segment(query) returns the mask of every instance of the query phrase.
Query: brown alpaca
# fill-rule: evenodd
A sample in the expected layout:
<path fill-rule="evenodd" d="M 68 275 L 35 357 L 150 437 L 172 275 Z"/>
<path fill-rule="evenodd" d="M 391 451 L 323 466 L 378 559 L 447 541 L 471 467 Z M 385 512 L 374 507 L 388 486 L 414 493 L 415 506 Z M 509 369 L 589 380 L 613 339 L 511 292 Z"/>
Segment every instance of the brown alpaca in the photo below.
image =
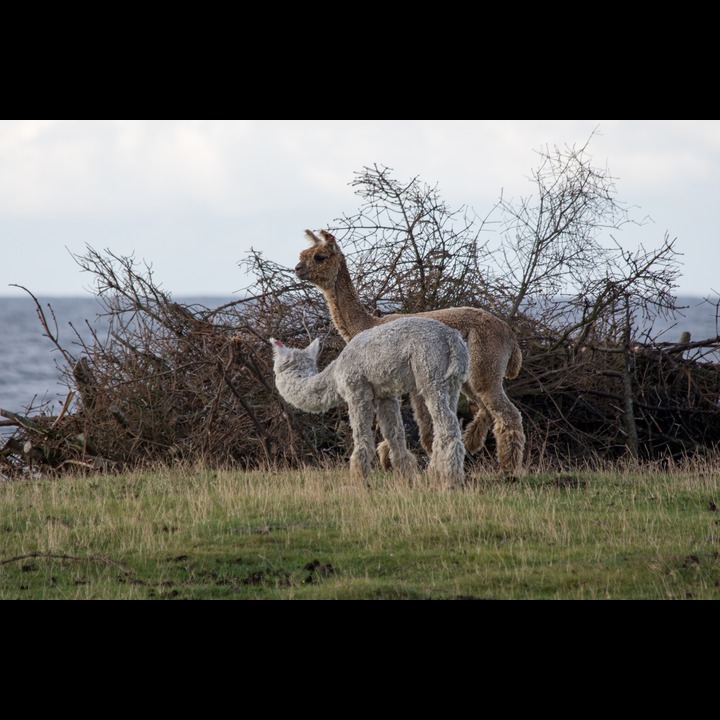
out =
<path fill-rule="evenodd" d="M 470 367 L 468 379 L 461 391 L 479 408 L 464 433 L 463 440 L 467 453 L 474 453 L 484 445 L 491 424 L 496 441 L 499 466 L 503 472 L 514 474 L 521 473 L 525 441 L 521 414 L 504 392 L 503 378 L 516 378 L 522 365 L 522 355 L 514 333 L 504 321 L 484 310 L 470 307 L 457 307 L 419 313 L 415 315 L 430 317 L 458 330 L 469 347 Z M 372 316 L 364 307 L 352 282 L 344 256 L 334 237 L 329 233 L 321 230 L 318 237 L 309 230 L 305 233 L 314 244 L 300 253 L 300 260 L 294 269 L 298 278 L 312 282 L 324 292 L 336 328 L 346 342 L 363 330 L 407 316 L 403 314 L 392 314 L 381 317 Z M 421 396 L 410 395 L 423 449 L 430 454 L 432 446 L 432 425 L 430 416 Z M 383 468 L 388 466 L 388 445 L 384 440 L 377 449 Z"/>

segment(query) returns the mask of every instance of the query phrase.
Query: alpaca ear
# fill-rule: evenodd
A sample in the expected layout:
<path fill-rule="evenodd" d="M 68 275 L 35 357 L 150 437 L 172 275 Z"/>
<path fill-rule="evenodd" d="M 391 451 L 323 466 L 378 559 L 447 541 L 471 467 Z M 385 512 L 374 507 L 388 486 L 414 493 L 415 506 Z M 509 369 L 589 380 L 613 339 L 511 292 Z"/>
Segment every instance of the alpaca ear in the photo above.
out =
<path fill-rule="evenodd" d="M 316 360 L 319 354 L 320 348 L 320 343 L 319 338 L 315 338 L 312 342 L 308 347 L 308 351 L 312 359 Z"/>
<path fill-rule="evenodd" d="M 336 240 L 334 236 L 330 233 L 324 230 L 319 230 L 318 232 L 322 241 L 327 245 L 334 247 L 336 246 Z"/>
<path fill-rule="evenodd" d="M 311 230 L 306 229 L 305 232 L 306 237 L 310 240 L 315 244 L 319 244 L 323 241 L 315 235 Z"/>
<path fill-rule="evenodd" d="M 278 340 L 274 338 L 270 338 L 269 343 L 273 350 L 273 355 L 277 357 L 281 357 L 289 353 L 290 351 L 283 343 Z"/>

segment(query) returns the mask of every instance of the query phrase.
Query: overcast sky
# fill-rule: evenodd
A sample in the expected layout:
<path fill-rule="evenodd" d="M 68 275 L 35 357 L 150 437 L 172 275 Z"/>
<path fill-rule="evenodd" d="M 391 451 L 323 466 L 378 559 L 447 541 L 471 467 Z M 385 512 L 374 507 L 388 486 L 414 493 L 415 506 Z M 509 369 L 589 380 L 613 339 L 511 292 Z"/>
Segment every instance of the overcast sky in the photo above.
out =
<path fill-rule="evenodd" d="M 392 168 L 392 177 L 402 183 L 416 177 L 434 187 L 452 210 L 468 206 L 484 217 L 503 192 L 506 197 L 526 197 L 536 190 L 529 176 L 538 166 L 538 149 L 588 144 L 593 165 L 607 169 L 616 180 L 616 200 L 631 207 L 634 219 L 652 218 L 646 226 L 622 230 L 616 237 L 627 247 L 658 248 L 666 232 L 675 239 L 683 267 L 677 294 L 705 296 L 720 292 L 720 120 L 192 120 L 4 120 L 0 122 L 0 295 L 25 295 L 11 284 L 23 285 L 40 297 L 90 295 L 92 277 L 82 272 L 73 258 L 90 247 L 122 256 L 131 255 L 152 265 L 155 281 L 176 298 L 211 295 L 231 297 L 251 282 L 237 266 L 252 247 L 274 261 L 292 268 L 305 245 L 304 229 L 328 227 L 344 213 L 354 214 L 362 203 L 351 184 L 356 173 L 376 164 Z"/>

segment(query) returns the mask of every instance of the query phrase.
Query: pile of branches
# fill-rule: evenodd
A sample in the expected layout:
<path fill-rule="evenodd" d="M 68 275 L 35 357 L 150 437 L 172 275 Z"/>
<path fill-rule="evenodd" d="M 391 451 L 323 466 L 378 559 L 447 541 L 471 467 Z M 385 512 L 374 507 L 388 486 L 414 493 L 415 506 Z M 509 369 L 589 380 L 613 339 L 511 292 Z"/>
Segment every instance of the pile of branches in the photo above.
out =
<path fill-rule="evenodd" d="M 720 336 L 691 343 L 687 340 L 646 344 L 617 342 L 585 345 L 581 349 L 569 342 L 558 346 L 546 337 L 541 341 L 536 337 L 525 343 L 524 367 L 518 379 L 508 384 L 508 394 L 522 412 L 529 443 L 529 456 L 538 463 L 556 467 L 566 465 L 569 460 L 580 462 L 588 459 L 610 461 L 628 457 L 640 460 L 680 459 L 700 455 L 711 455 L 720 445 L 720 363 L 716 361 Z"/>
<path fill-rule="evenodd" d="M 47 472 L 80 469 L 105 472 L 184 461 L 214 468 L 292 467 L 342 455 L 348 442 L 346 423 L 341 413 L 302 417 L 275 392 L 268 337 L 285 335 L 297 308 L 278 313 L 278 305 L 261 298 L 257 303 L 246 299 L 213 308 L 176 302 L 154 284 L 151 270 L 139 268 L 133 259 L 89 250 L 78 262 L 97 277 L 98 298 L 107 321 L 107 334 L 101 337 L 94 331 L 89 342 L 75 329 L 74 353 L 61 343 L 52 307 L 44 308 L 31 293 L 41 326 L 63 358 L 56 363 L 68 389 L 67 402 L 57 416 L 42 411 L 31 416 L 1 408 L 0 414 L 18 428 L 0 451 L 0 473 L 10 476 L 33 469 Z M 308 336 L 294 338 L 305 345 Z"/>
<path fill-rule="evenodd" d="M 641 461 L 714 452 L 720 444 L 720 337 L 669 342 L 653 331 L 655 321 L 675 318 L 679 312 L 672 291 L 678 272 L 673 242 L 666 235 L 657 249 L 627 252 L 605 234 L 633 221 L 614 198 L 612 178 L 588 162 L 585 147 L 544 152 L 536 174 L 537 198 L 513 202 L 503 199 L 480 221 L 465 208 L 453 212 L 434 189 L 416 179 L 400 184 L 386 167 L 365 168 L 354 180 L 363 203 L 356 215 L 340 217 L 329 228 L 343 249 L 360 296 L 371 313 L 412 312 L 462 305 L 481 307 L 504 318 L 514 327 L 523 348 L 524 366 L 518 378 L 505 382 L 508 395 L 524 415 L 528 467 L 562 467 L 571 461 L 631 457 Z M 110 326 L 107 335 L 84 342 L 78 333 L 73 354 L 64 346 L 40 304 L 35 300 L 43 330 L 62 355 L 60 369 L 68 387 L 68 402 L 59 414 L 36 413 L 32 417 L 8 410 L 0 411 L 17 429 L 0 450 L 0 473 L 9 476 L 35 468 L 47 473 L 77 468 L 93 471 L 122 470 L 148 464 L 188 462 L 219 468 L 296 467 L 346 461 L 352 442 L 344 407 L 317 416 L 289 408 L 274 388 L 269 337 L 303 348 L 314 337 L 322 338 L 321 367 L 336 357 L 345 345 L 334 327 L 322 292 L 298 281 L 293 271 L 251 250 L 240 265 L 253 280 L 237 301 L 213 308 L 176 302 L 154 282 L 151 270 L 130 258 L 91 249 L 76 259 L 82 270 L 91 274 Z M 493 466 L 494 450 L 492 437 L 476 462 Z M 466 422 L 474 409 L 463 401 L 458 412 Z M 410 411 L 405 413 L 411 445 L 415 432 Z M 305 247 L 299 230 L 298 253 Z"/>

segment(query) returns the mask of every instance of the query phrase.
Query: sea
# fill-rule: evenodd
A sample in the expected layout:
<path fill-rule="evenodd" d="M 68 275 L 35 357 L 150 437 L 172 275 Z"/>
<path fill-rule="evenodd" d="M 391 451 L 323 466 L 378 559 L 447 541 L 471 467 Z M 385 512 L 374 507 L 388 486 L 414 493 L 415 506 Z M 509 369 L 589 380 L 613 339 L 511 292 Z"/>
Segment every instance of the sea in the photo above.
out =
<path fill-rule="evenodd" d="M 29 296 L 0 297 L 0 409 L 23 415 L 31 415 L 41 409 L 50 414 L 60 411 L 69 393 L 69 389 L 60 371 L 64 363 L 62 355 L 45 330 L 38 314 L 38 303 L 51 329 L 60 346 L 77 358 L 81 356 L 81 339 L 92 346 L 93 332 L 101 339 L 106 338 L 109 325 L 104 308 L 96 296 L 76 297 L 37 297 L 37 303 Z M 173 297 L 176 302 L 202 305 L 209 308 L 214 308 L 238 298 L 198 297 L 189 298 Z M 3 418 L 0 411 L 0 440 L 13 433 L 16 428 L 2 425 Z"/>
<path fill-rule="evenodd" d="M 18 414 L 32 414 L 33 409 L 41 407 L 52 413 L 60 410 L 68 394 L 68 389 L 60 373 L 58 363 L 62 364 L 62 356 L 43 328 L 38 315 L 37 307 L 32 297 L 0 297 L 0 408 Z M 107 334 L 108 322 L 99 300 L 94 296 L 82 297 L 37 298 L 53 333 L 57 332 L 58 343 L 76 357 L 80 356 L 80 345 L 76 333 L 87 342 L 91 341 L 93 330 L 101 339 Z M 716 305 L 697 297 L 678 297 L 676 305 L 683 308 L 677 317 L 653 322 L 651 336 L 669 342 L 678 340 L 682 331 L 690 331 L 692 340 L 715 338 L 720 334 Z M 191 304 L 197 303 L 212 309 L 237 298 L 213 297 L 189 298 L 177 297 L 175 301 Z M 0 437 L 12 433 L 14 428 L 0 426 Z"/>

